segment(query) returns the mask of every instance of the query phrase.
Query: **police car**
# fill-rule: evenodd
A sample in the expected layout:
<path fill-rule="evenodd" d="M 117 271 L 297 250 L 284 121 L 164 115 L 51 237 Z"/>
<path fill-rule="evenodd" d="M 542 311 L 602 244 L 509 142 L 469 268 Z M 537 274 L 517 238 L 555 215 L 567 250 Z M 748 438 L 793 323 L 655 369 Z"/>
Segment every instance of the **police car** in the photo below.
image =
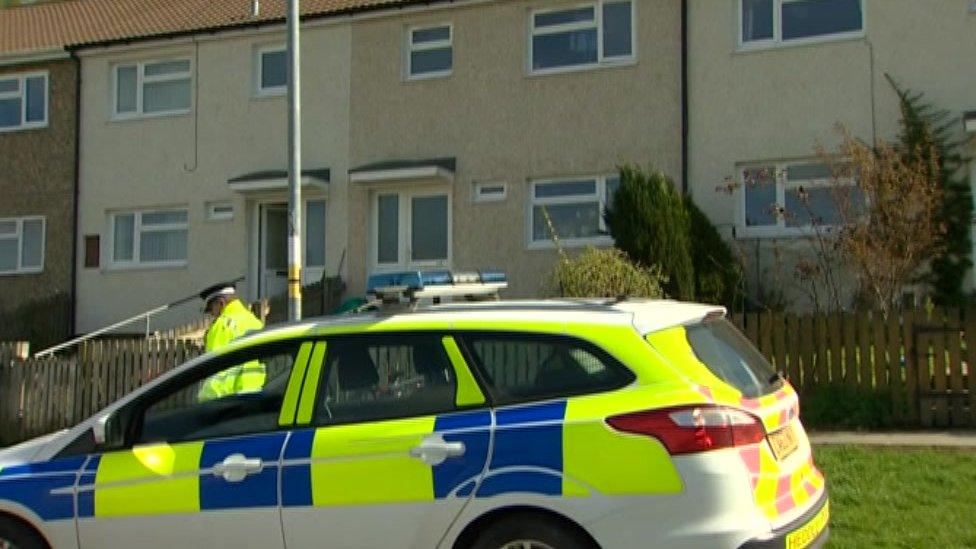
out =
<path fill-rule="evenodd" d="M 500 274 L 409 273 L 382 276 L 371 283 L 378 311 L 308 321 L 256 333 L 178 367 L 77 426 L 0 452 L 0 547 L 200 547 L 465 548 L 798 547 L 822 544 L 827 536 L 828 505 L 823 476 L 814 465 L 809 442 L 801 424 L 796 393 L 726 319 L 722 307 L 637 299 L 456 302 L 463 297 L 491 294 L 506 285 Z M 265 365 L 268 377 L 261 390 L 201 400 L 200 384 L 209 377 L 252 360 Z M 416 306 L 425 300 L 445 303 Z"/>

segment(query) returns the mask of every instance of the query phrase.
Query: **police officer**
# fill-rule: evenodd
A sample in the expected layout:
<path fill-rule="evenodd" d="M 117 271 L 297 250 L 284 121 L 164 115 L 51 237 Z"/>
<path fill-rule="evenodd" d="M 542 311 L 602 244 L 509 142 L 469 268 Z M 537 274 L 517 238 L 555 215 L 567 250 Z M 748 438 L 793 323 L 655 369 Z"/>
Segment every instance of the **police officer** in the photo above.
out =
<path fill-rule="evenodd" d="M 199 295 L 205 304 L 205 309 L 214 319 L 205 336 L 205 350 L 209 352 L 225 346 L 235 339 L 249 332 L 262 329 L 264 324 L 238 299 L 233 283 L 222 283 L 204 289 Z M 231 367 L 205 380 L 199 391 L 199 400 L 211 400 L 238 393 L 259 391 L 263 388 L 266 377 L 265 366 L 256 360 Z"/>

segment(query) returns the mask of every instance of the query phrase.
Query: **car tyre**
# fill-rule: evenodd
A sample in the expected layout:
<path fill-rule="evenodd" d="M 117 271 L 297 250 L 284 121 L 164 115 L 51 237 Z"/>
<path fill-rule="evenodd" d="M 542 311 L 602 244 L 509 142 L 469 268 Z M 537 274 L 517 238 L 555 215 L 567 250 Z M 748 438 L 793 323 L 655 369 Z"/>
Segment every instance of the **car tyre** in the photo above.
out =
<path fill-rule="evenodd" d="M 476 538 L 470 549 L 594 549 L 595 546 L 585 533 L 563 522 L 541 513 L 519 513 L 501 518 L 489 524 Z"/>
<path fill-rule="evenodd" d="M 47 543 L 32 529 L 20 522 L 8 517 L 4 517 L 0 516 L 0 549 L 48 549 Z"/>

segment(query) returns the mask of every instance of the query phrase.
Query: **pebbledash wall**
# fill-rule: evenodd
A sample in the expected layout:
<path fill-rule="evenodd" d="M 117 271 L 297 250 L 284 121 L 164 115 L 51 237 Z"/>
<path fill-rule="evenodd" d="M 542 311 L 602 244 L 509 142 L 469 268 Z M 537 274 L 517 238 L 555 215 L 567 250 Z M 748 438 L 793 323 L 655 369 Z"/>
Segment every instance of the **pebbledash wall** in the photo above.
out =
<path fill-rule="evenodd" d="M 258 204 L 288 200 L 279 178 L 246 190 L 233 190 L 228 181 L 242 175 L 286 169 L 286 100 L 283 93 L 259 94 L 256 82 L 256 61 L 262 48 L 284 46 L 283 24 L 261 29 L 207 34 L 186 38 L 140 42 L 129 45 L 88 48 L 80 51 L 83 88 L 81 122 L 78 272 L 78 331 L 88 331 L 201 290 L 204 286 L 243 275 L 248 278 L 239 286 L 245 299 L 256 297 Z M 332 182 L 308 188 L 304 197 L 326 201 L 326 271 L 336 271 L 345 238 L 346 222 L 342 196 L 348 164 L 349 25 L 308 25 L 303 32 L 303 156 L 305 168 L 329 168 Z M 113 114 L 114 67 L 122 63 L 187 59 L 191 60 L 191 105 L 187 112 L 162 116 L 121 118 Z M 111 215 L 116 213 L 174 209 L 186 212 L 186 259 L 171 265 L 121 265 L 113 262 Z M 151 328 L 165 328 L 200 317 L 200 306 L 179 307 L 153 320 Z M 99 238 L 99 265 L 85 268 L 86 251 L 85 238 Z M 210 209 L 215 205 L 223 207 L 216 217 Z"/>
<path fill-rule="evenodd" d="M 620 164 L 635 163 L 663 170 L 680 182 L 681 87 L 680 2 L 638 0 L 632 3 L 633 48 L 631 58 L 553 71 L 534 71 L 531 67 L 531 30 L 535 16 L 582 6 L 564 1 L 491 2 L 388 18 L 353 22 L 351 36 L 350 166 L 357 167 L 385 161 L 449 158 L 455 161 L 454 177 L 402 179 L 349 183 L 348 278 L 352 292 L 361 292 L 368 272 L 430 264 L 411 259 L 412 197 L 444 194 L 448 200 L 448 258 L 434 263 L 462 271 L 496 266 L 508 272 L 510 284 L 506 297 L 526 297 L 546 294 L 548 276 L 558 256 L 548 238 L 532 242 L 533 184 L 544 181 L 587 181 L 597 178 L 597 194 L 603 193 L 603 177 L 614 174 Z M 449 28 L 454 65 L 448 73 L 419 79 L 409 76 L 409 45 L 413 30 Z M 399 198 L 399 261 L 379 262 L 380 237 L 392 235 L 380 230 L 379 221 L 390 212 L 381 213 L 377 197 L 395 195 Z M 563 202 L 590 203 L 578 212 L 602 212 L 603 199 L 564 195 Z M 572 251 L 588 244 L 608 245 L 607 236 L 574 241 L 563 233 L 562 242 Z M 553 216 L 578 215 L 550 204 Z M 589 5 L 600 11 L 605 3 L 592 1 Z M 484 186 L 494 192 L 480 194 Z"/>
<path fill-rule="evenodd" d="M 816 161 L 815 148 L 819 142 L 830 149 L 840 143 L 835 124 L 845 124 L 857 138 L 869 141 L 875 137 L 895 140 L 900 116 L 897 97 L 885 77 L 886 72 L 903 86 L 924 94 L 927 101 L 957 117 L 976 109 L 976 73 L 971 60 L 976 58 L 976 13 L 968 0 L 921 2 L 913 0 L 862 0 L 863 30 L 771 44 L 742 43 L 740 37 L 742 1 L 727 0 L 713 2 L 689 2 L 689 100 L 690 124 L 689 181 L 693 198 L 727 237 L 734 241 L 750 263 L 750 287 L 754 293 L 761 287 L 779 286 L 789 307 L 799 309 L 809 305 L 792 284 L 792 267 L 805 244 L 788 230 L 746 227 L 742 186 L 730 195 L 717 190 L 729 176 L 741 182 L 742 169 L 749 166 L 788 166 Z M 976 139 L 965 134 L 961 119 L 954 127 L 954 137 L 964 142 L 967 154 L 976 153 Z M 775 9 L 779 1 L 768 3 Z"/>
<path fill-rule="evenodd" d="M 18 237 L 10 238 L 11 233 L 6 230 L 2 240 L 8 254 L 15 247 L 20 265 L 11 269 L 0 266 L 0 311 L 8 311 L 28 302 L 55 294 L 70 295 L 72 287 L 72 248 L 74 209 L 75 160 L 75 129 L 77 70 L 75 62 L 62 53 L 57 60 L 0 66 L 0 80 L 43 76 L 46 80 L 46 120 L 41 123 L 29 123 L 20 128 L 0 128 L 0 222 L 7 226 L 27 220 L 43 220 L 42 251 L 35 248 L 34 231 L 30 229 L 29 244 L 25 244 L 22 224 L 17 229 Z M 41 253 L 40 262 L 36 261 L 36 253 Z M 29 248 L 25 258 L 25 248 Z"/>

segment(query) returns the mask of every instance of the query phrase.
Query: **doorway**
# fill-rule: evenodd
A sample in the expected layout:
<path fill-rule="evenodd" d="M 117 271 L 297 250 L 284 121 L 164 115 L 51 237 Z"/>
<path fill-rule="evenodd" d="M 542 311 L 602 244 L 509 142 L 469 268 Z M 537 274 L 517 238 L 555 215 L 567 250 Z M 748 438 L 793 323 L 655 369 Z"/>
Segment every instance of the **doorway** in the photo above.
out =
<path fill-rule="evenodd" d="M 288 256 L 287 251 L 288 217 L 287 203 L 270 203 L 260 205 L 260 232 L 259 286 L 258 291 L 259 298 L 268 298 L 284 294 L 287 290 L 287 276 Z"/>

